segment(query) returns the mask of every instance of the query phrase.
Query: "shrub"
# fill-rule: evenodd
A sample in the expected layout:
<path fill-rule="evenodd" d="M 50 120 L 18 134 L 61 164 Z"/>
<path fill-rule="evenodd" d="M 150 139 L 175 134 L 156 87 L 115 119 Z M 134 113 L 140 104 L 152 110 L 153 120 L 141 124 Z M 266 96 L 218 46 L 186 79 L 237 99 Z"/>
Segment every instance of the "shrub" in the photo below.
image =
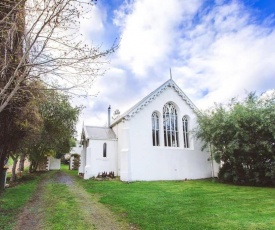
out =
<path fill-rule="evenodd" d="M 234 99 L 226 106 L 220 105 L 216 105 L 214 109 L 198 114 L 198 127 L 196 131 L 197 137 L 203 140 L 205 144 L 202 148 L 206 148 L 210 144 L 213 155 L 217 162 L 221 162 L 221 168 L 218 176 L 221 181 L 234 183 L 236 184 L 274 186 L 275 184 L 275 96 L 274 91 L 272 94 L 258 97 L 254 93 L 250 93 L 243 101 L 239 102 Z"/>

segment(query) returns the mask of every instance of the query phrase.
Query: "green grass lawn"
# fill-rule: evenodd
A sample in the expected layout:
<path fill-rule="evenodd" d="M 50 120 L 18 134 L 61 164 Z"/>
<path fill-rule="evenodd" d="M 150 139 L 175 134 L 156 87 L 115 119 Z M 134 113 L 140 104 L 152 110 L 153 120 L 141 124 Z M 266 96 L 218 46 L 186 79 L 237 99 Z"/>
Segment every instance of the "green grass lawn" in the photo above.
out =
<path fill-rule="evenodd" d="M 33 193 L 37 185 L 40 178 L 41 177 L 36 174 L 32 174 L 34 175 L 28 175 L 24 177 L 25 178 L 21 180 L 20 184 L 15 187 L 6 189 L 4 192 L 0 193 L 0 229 L 12 229 L 14 225 L 16 222 L 16 217 L 27 201 L 29 200 Z"/>
<path fill-rule="evenodd" d="M 275 229 L 275 188 L 244 187 L 222 184 L 208 180 L 187 181 L 181 182 L 172 181 L 160 182 L 143 182 L 125 183 L 118 181 L 96 181 L 90 180 L 80 182 L 88 192 L 101 195 L 100 201 L 108 206 L 116 213 L 127 218 L 132 223 L 137 225 L 142 229 Z"/>
<path fill-rule="evenodd" d="M 84 214 L 79 210 L 74 196 L 69 192 L 68 187 L 64 184 L 53 183 L 46 184 L 45 199 L 45 203 L 47 204 L 47 208 L 45 208 L 46 225 L 44 229 L 54 230 L 61 229 L 59 230 L 66 229 L 93 229 L 85 221 Z"/>
<path fill-rule="evenodd" d="M 101 202 L 109 207 L 117 214 L 119 218 L 124 219 L 137 226 L 141 229 L 232 229 L 275 229 L 275 188 L 269 188 L 251 187 L 228 185 L 222 184 L 208 180 L 187 181 L 143 182 L 125 183 L 118 181 L 103 181 L 85 180 L 77 178 L 79 185 L 84 187 L 88 192 L 99 197 Z M 48 225 L 50 229 L 61 229 L 65 226 L 76 224 L 82 229 L 89 229 L 82 219 L 82 215 L 77 208 L 77 200 L 70 195 L 67 187 L 62 184 L 56 184 L 53 180 L 53 183 L 48 183 L 44 188 L 46 202 L 48 207 L 45 211 L 46 222 L 53 225 Z M 31 196 L 36 187 L 41 175 L 31 175 L 24 179 L 24 183 L 12 188 L 7 189 L 4 193 L 0 195 L 0 229 L 12 229 L 13 224 L 17 214 Z M 72 175 L 76 176 L 78 171 L 69 171 L 67 166 L 62 166 L 62 170 Z M 50 178 L 54 172 L 41 174 Z"/>

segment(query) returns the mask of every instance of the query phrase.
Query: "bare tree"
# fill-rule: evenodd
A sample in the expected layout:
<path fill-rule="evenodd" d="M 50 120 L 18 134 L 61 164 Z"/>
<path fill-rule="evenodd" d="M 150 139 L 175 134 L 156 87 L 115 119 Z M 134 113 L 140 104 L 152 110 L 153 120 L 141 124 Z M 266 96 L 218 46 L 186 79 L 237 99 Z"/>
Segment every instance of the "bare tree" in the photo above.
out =
<path fill-rule="evenodd" d="M 106 56 L 114 52 L 117 47 L 116 43 L 107 50 L 102 51 L 100 46 L 94 46 L 85 43 L 80 31 L 80 22 L 84 15 L 88 15 L 94 4 L 95 0 L 1 0 L 0 5 L 0 113 L 4 110 L 11 101 L 15 100 L 18 90 L 24 88 L 24 82 L 36 79 L 42 80 L 46 83 L 47 88 L 71 92 L 69 91 L 73 89 L 81 89 L 83 93 L 82 87 L 90 87 L 96 77 L 103 74 L 102 68 L 102 64 L 106 62 Z"/>

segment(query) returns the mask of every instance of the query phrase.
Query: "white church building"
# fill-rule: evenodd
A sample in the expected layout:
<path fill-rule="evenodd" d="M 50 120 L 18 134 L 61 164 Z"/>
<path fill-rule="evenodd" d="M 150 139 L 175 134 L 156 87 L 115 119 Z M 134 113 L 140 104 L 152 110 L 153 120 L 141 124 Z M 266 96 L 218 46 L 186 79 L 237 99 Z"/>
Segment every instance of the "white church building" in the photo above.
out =
<path fill-rule="evenodd" d="M 121 181 L 143 181 L 166 180 L 179 180 L 209 178 L 217 175 L 218 169 L 218 165 L 212 161 L 209 151 L 201 151 L 201 143 L 193 135 L 191 130 L 196 127 L 196 114 L 197 108 L 171 78 L 123 114 L 118 114 L 116 118 L 111 120 L 111 110 L 109 106 L 108 113 L 108 127 L 84 126 L 82 131 L 81 140 L 83 147 L 81 154 L 81 161 L 79 169 L 79 173 L 84 175 L 84 179 L 95 177 L 100 173 L 105 172 L 114 172 L 116 176 L 119 176 Z"/>

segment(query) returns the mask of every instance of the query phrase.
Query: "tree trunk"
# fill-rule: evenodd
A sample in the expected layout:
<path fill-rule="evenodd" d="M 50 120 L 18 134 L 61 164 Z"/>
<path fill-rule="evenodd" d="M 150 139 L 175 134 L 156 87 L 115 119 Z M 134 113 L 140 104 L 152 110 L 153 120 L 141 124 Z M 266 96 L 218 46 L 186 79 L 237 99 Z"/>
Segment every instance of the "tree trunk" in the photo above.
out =
<path fill-rule="evenodd" d="M 13 159 L 12 173 L 10 181 L 15 181 L 17 178 L 16 172 L 16 168 L 18 160 L 18 156 L 16 157 L 12 157 Z"/>
<path fill-rule="evenodd" d="M 0 146 L 0 193 L 3 189 L 4 191 L 5 186 L 5 182 L 6 172 L 7 168 L 6 170 L 4 167 L 6 164 L 8 160 L 7 154 L 6 153 L 7 151 L 4 146 Z"/>
<path fill-rule="evenodd" d="M 3 172 L 5 164 L 5 162 L 4 164 L 5 158 L 1 156 L 0 159 L 0 174 Z"/>
<path fill-rule="evenodd" d="M 29 169 L 29 173 L 32 173 L 33 171 L 33 161 L 31 159 Z"/>
<path fill-rule="evenodd" d="M 33 172 L 36 172 L 38 167 L 39 162 L 37 160 L 34 165 Z"/>
<path fill-rule="evenodd" d="M 38 161 L 32 160 L 31 160 L 29 168 L 29 172 L 32 173 L 37 171 L 38 163 Z"/>
<path fill-rule="evenodd" d="M 6 176 L 5 171 L 7 169 L 4 169 L 4 158 L 1 154 L 0 157 L 1 155 L 0 160 L 0 192 L 4 190 L 5 188 L 5 174 Z"/>
<path fill-rule="evenodd" d="M 2 145 L 1 147 L 1 141 L 0 143 L 0 174 L 4 169 L 4 167 L 8 161 L 8 155 L 5 153 L 7 153 L 7 149 Z"/>
<path fill-rule="evenodd" d="M 19 166 L 19 171 L 24 171 L 24 164 L 26 156 L 25 152 L 24 154 L 23 152 L 20 157 Z"/>

